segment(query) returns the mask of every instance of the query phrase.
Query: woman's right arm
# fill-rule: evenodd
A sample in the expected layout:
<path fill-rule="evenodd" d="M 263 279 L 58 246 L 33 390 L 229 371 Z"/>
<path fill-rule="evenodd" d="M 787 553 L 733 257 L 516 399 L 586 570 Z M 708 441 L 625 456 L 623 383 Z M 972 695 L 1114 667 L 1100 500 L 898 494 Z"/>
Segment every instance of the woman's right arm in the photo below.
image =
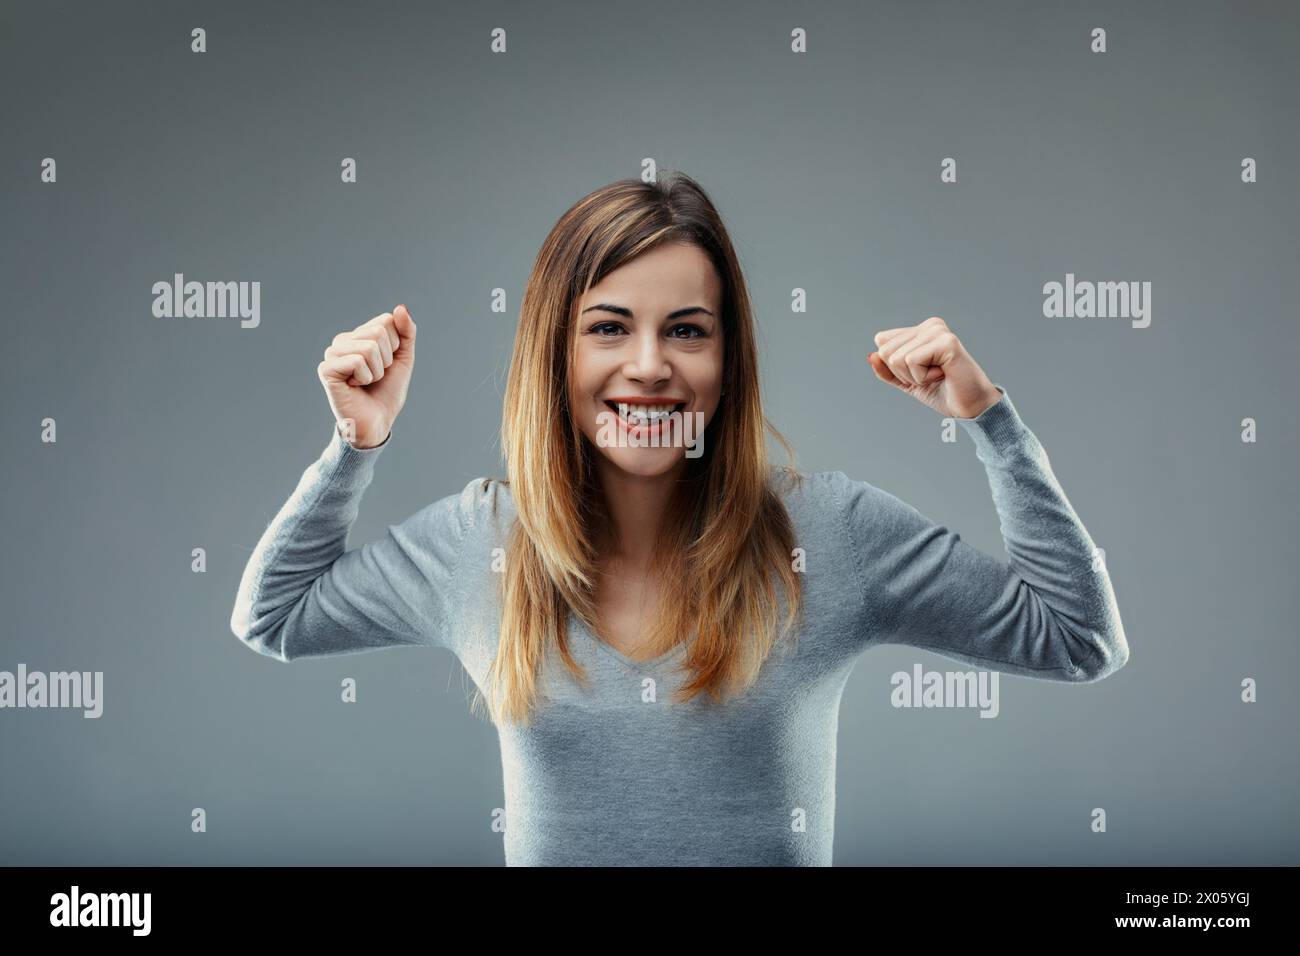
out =
<path fill-rule="evenodd" d="M 383 538 L 347 552 L 345 542 L 363 494 L 373 476 L 374 463 L 388 443 L 372 448 L 358 448 L 343 439 L 336 427 L 322 456 L 304 472 L 295 490 L 263 534 L 244 570 L 231 619 L 232 630 L 246 646 L 279 660 L 349 653 L 399 645 L 450 646 L 458 565 L 468 527 L 473 521 L 473 502 L 461 492 L 432 503 L 388 531 Z"/>
<path fill-rule="evenodd" d="M 231 618 L 232 631 L 249 647 L 280 660 L 345 653 L 403 644 L 446 646 L 455 574 L 472 508 L 465 494 L 451 495 L 423 509 L 376 541 L 349 552 L 345 542 L 360 502 L 407 395 L 413 365 L 416 327 L 404 305 L 335 337 L 317 370 L 337 422 L 321 457 L 303 473 L 296 489 L 263 534 L 244 571 Z"/>

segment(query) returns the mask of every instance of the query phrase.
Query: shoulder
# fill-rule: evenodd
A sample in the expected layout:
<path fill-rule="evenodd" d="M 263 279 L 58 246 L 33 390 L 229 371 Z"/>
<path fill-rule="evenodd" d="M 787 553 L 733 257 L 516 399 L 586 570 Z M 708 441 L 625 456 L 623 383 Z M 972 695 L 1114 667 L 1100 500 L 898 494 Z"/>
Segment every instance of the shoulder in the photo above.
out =
<path fill-rule="evenodd" d="M 785 466 L 772 466 L 770 470 L 770 488 L 790 507 L 835 507 L 855 482 L 842 471 L 805 471 Z"/>
<path fill-rule="evenodd" d="M 507 507 L 513 507 L 513 502 L 510 495 L 509 483 L 506 479 L 490 476 L 480 476 L 470 480 L 458 494 L 459 505 L 470 513 L 477 514 L 483 513 L 491 515 Z"/>
<path fill-rule="evenodd" d="M 785 507 L 792 522 L 801 534 L 831 533 L 840 525 L 844 511 L 845 493 L 849 480 L 842 471 L 805 471 L 785 466 L 772 466 L 769 486 Z"/>
<path fill-rule="evenodd" d="M 513 516 L 513 505 L 507 481 L 487 476 L 480 476 L 470 480 L 459 490 L 446 495 L 425 506 L 409 520 L 432 537 L 444 538 L 449 534 L 453 540 L 465 542 L 476 536 L 494 535 L 507 517 Z"/>
<path fill-rule="evenodd" d="M 459 518 L 468 530 L 486 531 L 497 528 L 506 520 L 514 516 L 514 503 L 510 491 L 509 483 L 506 479 L 490 476 L 479 476 L 469 481 L 455 497 Z"/>
<path fill-rule="evenodd" d="M 788 474 L 786 469 L 779 469 L 783 474 L 777 475 L 774 467 L 773 489 L 778 490 L 792 520 L 799 527 L 826 534 L 847 529 L 851 532 L 866 528 L 879 531 L 882 527 L 898 523 L 903 517 L 914 518 L 915 509 L 891 493 L 868 481 L 851 477 L 841 470 L 833 470 Z"/>

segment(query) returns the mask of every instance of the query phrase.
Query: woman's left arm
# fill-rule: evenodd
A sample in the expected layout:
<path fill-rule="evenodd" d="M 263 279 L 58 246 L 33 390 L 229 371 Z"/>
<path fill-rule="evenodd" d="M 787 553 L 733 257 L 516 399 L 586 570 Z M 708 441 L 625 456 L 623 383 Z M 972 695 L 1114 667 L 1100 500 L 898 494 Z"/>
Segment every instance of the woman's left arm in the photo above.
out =
<path fill-rule="evenodd" d="M 1085 682 L 1107 677 L 1128 662 L 1129 650 L 1109 576 L 1095 546 L 1052 471 L 1045 450 L 1020 417 L 1005 389 L 989 380 L 942 320 L 935 317 L 918 326 L 889 330 L 875 336 L 880 351 L 868 357 L 877 376 L 960 423 L 971 436 L 990 483 L 1009 563 L 985 554 L 896 497 L 872 485 L 835 472 L 833 479 L 856 554 L 867 618 L 866 644 L 901 643 L 926 648 L 965 662 L 983 664 L 1004 672 L 1050 680 Z"/>

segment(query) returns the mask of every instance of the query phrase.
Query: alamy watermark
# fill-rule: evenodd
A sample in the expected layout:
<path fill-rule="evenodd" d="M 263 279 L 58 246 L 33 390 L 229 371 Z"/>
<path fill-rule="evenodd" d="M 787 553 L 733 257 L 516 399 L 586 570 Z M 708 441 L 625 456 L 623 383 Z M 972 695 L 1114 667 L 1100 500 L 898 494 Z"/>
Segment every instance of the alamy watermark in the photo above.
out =
<path fill-rule="evenodd" d="M 104 672 L 71 672 L 57 671 L 48 673 L 28 670 L 24 663 L 18 663 L 17 672 L 0 671 L 0 708 L 84 708 L 83 718 L 99 718 L 103 711 L 102 686 Z"/>
<path fill-rule="evenodd" d="M 999 672 L 995 671 L 927 671 L 923 671 L 921 663 L 915 663 L 911 673 L 899 671 L 891 675 L 891 705 L 896 708 L 979 708 L 981 718 L 995 718 L 1000 711 L 999 696 Z"/>
<path fill-rule="evenodd" d="M 151 892 L 81 894 L 79 885 L 73 884 L 69 893 L 56 893 L 51 898 L 50 925 L 56 927 L 131 927 L 135 936 L 148 936 L 151 930 Z"/>
<path fill-rule="evenodd" d="M 152 290 L 154 296 L 153 315 L 160 318 L 240 318 L 242 328 L 256 328 L 260 323 L 260 281 L 232 281 L 186 282 L 182 273 L 176 273 L 171 282 L 161 281 L 154 283 Z"/>
<path fill-rule="evenodd" d="M 1067 273 L 1065 284 L 1054 281 L 1043 284 L 1043 315 L 1050 318 L 1131 318 L 1133 328 L 1147 328 L 1151 321 L 1151 281 L 1092 282 L 1088 281 L 1076 282 L 1073 273 Z"/>
<path fill-rule="evenodd" d="M 618 402 L 618 412 L 609 411 L 597 413 L 598 430 L 596 443 L 600 447 L 685 447 L 687 458 L 699 458 L 704 452 L 704 412 L 683 412 L 669 406 L 655 407 Z"/>

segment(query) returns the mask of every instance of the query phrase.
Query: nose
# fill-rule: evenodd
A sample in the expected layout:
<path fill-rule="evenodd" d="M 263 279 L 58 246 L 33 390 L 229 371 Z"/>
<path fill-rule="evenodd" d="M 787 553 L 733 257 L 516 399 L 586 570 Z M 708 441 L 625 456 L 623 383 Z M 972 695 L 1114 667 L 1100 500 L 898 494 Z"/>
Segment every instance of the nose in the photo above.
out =
<path fill-rule="evenodd" d="M 649 384 L 667 380 L 671 377 L 672 371 L 664 352 L 662 343 L 656 330 L 650 329 L 629 337 L 632 351 L 621 372 L 629 379 L 644 384 Z"/>

